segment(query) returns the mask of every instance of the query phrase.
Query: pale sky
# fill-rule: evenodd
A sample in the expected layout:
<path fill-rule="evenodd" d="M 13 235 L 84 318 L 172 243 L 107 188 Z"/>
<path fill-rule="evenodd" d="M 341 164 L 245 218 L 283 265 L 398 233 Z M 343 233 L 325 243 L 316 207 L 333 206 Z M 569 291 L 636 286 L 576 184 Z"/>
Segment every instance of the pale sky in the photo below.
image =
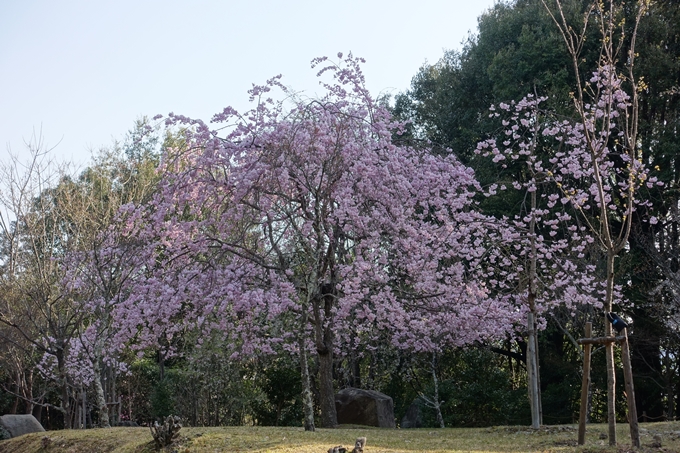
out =
<path fill-rule="evenodd" d="M 381 93 L 396 94 L 408 89 L 412 78 L 425 62 L 434 63 L 449 49 L 459 50 L 469 33 L 477 33 L 477 17 L 494 5 L 494 0 L 345 0 L 341 1 L 307 0 L 214 0 L 210 1 L 146 0 L 0 0 L 0 159 L 6 159 L 8 147 L 15 153 L 25 150 L 24 142 L 41 131 L 44 143 L 60 158 L 87 165 L 91 150 L 111 145 L 114 139 L 122 140 L 137 118 L 172 112 L 207 121 L 228 104 L 242 111 L 249 107 L 247 89 L 277 74 L 283 74 L 283 83 L 312 97 L 319 86 L 309 64 L 314 57 L 350 52 L 367 60 L 364 69 L 368 86 L 374 95 Z"/>

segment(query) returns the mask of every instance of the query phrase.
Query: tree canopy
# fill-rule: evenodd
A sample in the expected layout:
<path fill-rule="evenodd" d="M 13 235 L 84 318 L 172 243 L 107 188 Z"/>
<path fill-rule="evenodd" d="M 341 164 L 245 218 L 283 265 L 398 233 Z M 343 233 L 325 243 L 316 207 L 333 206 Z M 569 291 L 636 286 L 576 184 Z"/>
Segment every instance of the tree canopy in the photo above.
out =
<path fill-rule="evenodd" d="M 677 123 L 680 91 L 678 10 L 672 1 L 612 2 L 518 0 L 498 3 L 479 18 L 479 27 L 460 50 L 445 52 L 440 61 L 419 69 L 409 90 L 388 101 L 374 98 L 365 86 L 361 59 L 350 54 L 312 60 L 323 94 L 309 99 L 286 87 L 280 75 L 250 89 L 252 109 L 242 113 L 228 107 L 208 121 L 174 114 L 136 121 L 126 140 L 96 154 L 90 166 L 79 173 L 49 163 L 37 143 L 26 166 L 18 157 L 0 167 L 0 311 L 1 411 L 46 411 L 59 426 L 102 425 L 179 413 L 193 424 L 301 423 L 308 429 L 336 426 L 335 391 L 352 385 L 390 393 L 400 418 L 413 403 L 431 424 L 533 423 L 571 422 L 577 407 L 581 349 L 576 343 L 587 320 L 604 332 L 608 327 L 602 312 L 616 311 L 633 323 L 631 342 L 639 416 L 673 418 L 680 400 L 678 324 L 679 265 Z M 592 420 L 622 417 L 621 392 L 607 405 L 603 392 L 595 391 L 591 402 Z M 619 358 L 606 352 L 610 377 Z M 470 376 L 489 375 L 488 390 Z M 608 388 L 603 376 L 594 378 L 595 389 Z M 483 403 L 475 416 L 470 394 Z M 603 369 L 605 353 L 592 358 Z"/>

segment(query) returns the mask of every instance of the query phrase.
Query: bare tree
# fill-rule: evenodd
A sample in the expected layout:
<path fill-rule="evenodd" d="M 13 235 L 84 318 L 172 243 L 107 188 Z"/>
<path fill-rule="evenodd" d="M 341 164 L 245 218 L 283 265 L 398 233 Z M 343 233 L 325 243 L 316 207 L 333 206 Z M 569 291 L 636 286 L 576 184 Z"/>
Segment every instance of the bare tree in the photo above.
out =
<path fill-rule="evenodd" d="M 0 322 L 5 327 L 0 333 L 6 342 L 30 355 L 35 354 L 52 357 L 56 362 L 56 372 L 53 379 L 60 389 L 60 405 L 54 407 L 63 414 L 66 428 L 71 427 L 70 410 L 71 389 L 66 368 L 66 361 L 70 341 L 76 333 L 82 319 L 82 314 L 73 303 L 71 295 L 64 291 L 61 283 L 63 276 L 58 260 L 70 246 L 73 240 L 69 223 L 65 221 L 63 209 L 53 191 L 62 179 L 69 177 L 66 166 L 59 166 L 53 163 L 39 136 L 27 144 L 28 152 L 23 160 L 16 154 L 9 153 L 9 160 L 0 164 L 0 231 L 2 243 L 0 282 Z M 15 382 L 18 386 L 16 396 L 23 398 L 30 404 L 39 403 L 27 387 L 31 382 Z"/>

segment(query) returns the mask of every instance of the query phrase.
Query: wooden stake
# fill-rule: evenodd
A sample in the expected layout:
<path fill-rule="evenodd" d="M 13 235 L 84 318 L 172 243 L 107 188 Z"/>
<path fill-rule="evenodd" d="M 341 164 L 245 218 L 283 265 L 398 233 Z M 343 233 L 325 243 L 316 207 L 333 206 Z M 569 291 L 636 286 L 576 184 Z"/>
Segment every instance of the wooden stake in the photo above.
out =
<path fill-rule="evenodd" d="M 596 344 L 600 345 L 614 343 L 618 342 L 622 342 L 625 338 L 624 336 L 605 336 L 607 337 L 584 338 L 577 340 L 577 343 L 583 345 L 589 344 L 590 345 Z"/>
<path fill-rule="evenodd" d="M 582 384 L 579 424 L 578 439 L 578 445 L 584 445 L 585 441 L 586 422 L 588 407 L 588 393 L 590 382 L 591 342 L 584 342 L 584 356 Z M 592 322 L 587 322 L 585 328 L 585 340 L 591 339 L 592 331 Z"/>

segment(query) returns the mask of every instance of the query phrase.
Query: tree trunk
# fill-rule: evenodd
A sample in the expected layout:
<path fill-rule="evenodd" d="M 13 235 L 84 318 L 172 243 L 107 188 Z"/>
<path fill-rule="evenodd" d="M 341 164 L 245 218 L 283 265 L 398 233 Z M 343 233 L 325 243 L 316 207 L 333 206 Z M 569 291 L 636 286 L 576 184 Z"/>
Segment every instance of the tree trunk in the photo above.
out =
<path fill-rule="evenodd" d="M 40 404 L 36 404 L 33 409 L 33 413 L 32 413 L 36 419 L 42 423 L 41 418 L 42 420 L 42 416 L 43 406 Z"/>
<path fill-rule="evenodd" d="M 613 446 L 616 445 L 616 420 L 615 397 L 615 391 L 616 382 L 614 356 L 614 343 L 611 342 L 606 344 L 607 391 L 609 438 L 609 445 Z M 605 330 L 605 336 L 612 336 L 612 327 L 606 315 L 612 310 L 614 281 L 614 264 L 615 254 L 611 248 L 607 254 L 607 276 L 606 299 L 604 304 Z"/>
<path fill-rule="evenodd" d="M 80 403 L 81 399 L 81 395 L 80 390 L 74 389 L 74 399 L 73 414 L 72 429 L 80 429 L 81 407 L 82 407 Z"/>
<path fill-rule="evenodd" d="M 540 428 L 541 423 L 540 416 L 540 407 L 538 381 L 538 366 L 536 358 L 536 334 L 535 329 L 534 314 L 530 312 L 527 316 L 528 335 L 527 350 L 527 355 L 528 391 L 531 410 L 532 428 L 536 429 Z"/>
<path fill-rule="evenodd" d="M 135 395 L 132 384 L 132 380 L 128 380 L 128 393 L 127 391 L 128 396 L 127 400 L 128 404 L 128 416 L 130 421 L 134 421 L 133 407 L 132 404 Z"/>
<path fill-rule="evenodd" d="M 108 407 L 103 388 L 102 381 L 103 376 L 101 370 L 100 361 L 98 357 L 95 357 L 93 361 L 94 374 L 95 376 L 94 382 L 96 401 L 99 417 L 99 427 L 106 428 L 110 427 Z"/>
<path fill-rule="evenodd" d="M 665 416 L 667 420 L 675 420 L 675 399 L 674 397 L 675 383 L 671 373 L 668 371 L 666 371 L 664 376 L 666 381 L 665 385 L 666 389 L 667 400 L 665 412 Z"/>
<path fill-rule="evenodd" d="M 631 439 L 632 445 L 636 448 L 640 448 L 640 440 L 637 409 L 636 406 L 634 384 L 630 356 L 629 344 L 627 334 L 627 329 L 623 328 L 623 333 L 624 339 L 621 343 L 622 349 L 621 356 L 624 372 L 624 378 L 628 408 L 628 415 Z"/>
<path fill-rule="evenodd" d="M 335 394 L 333 382 L 333 357 L 332 350 L 326 347 L 322 350 L 318 351 L 319 367 L 319 371 L 320 399 L 319 403 L 321 412 L 321 426 L 324 428 L 333 428 L 337 426 L 337 414 L 335 404 Z"/>
<path fill-rule="evenodd" d="M 542 398 L 541 385 L 540 362 L 540 356 L 538 338 L 536 323 L 534 324 L 535 336 L 535 351 L 536 373 L 536 382 L 538 397 L 539 425 L 543 426 L 543 419 Z"/>
<path fill-rule="evenodd" d="M 535 319 L 537 290 L 537 264 L 536 223 L 537 195 L 535 190 L 531 192 L 531 217 L 529 234 L 531 253 L 529 284 L 527 300 L 529 307 L 529 311 L 527 319 L 528 336 L 526 364 L 528 373 L 527 377 L 528 381 L 528 388 L 532 422 L 531 426 L 535 429 L 539 428 L 542 422 L 539 379 L 538 348 L 538 344 L 536 338 L 536 324 Z"/>
<path fill-rule="evenodd" d="M 360 359 L 356 353 L 357 349 L 357 344 L 356 334 L 350 338 L 351 349 L 349 358 L 350 362 L 349 366 L 351 374 L 351 386 L 355 388 L 361 388 L 361 376 Z"/>
<path fill-rule="evenodd" d="M 82 405 L 81 414 L 81 418 L 79 421 L 79 429 L 87 429 L 87 396 L 86 389 L 82 385 L 80 390 Z"/>
<path fill-rule="evenodd" d="M 579 419 L 579 427 L 577 445 L 584 445 L 585 441 L 585 435 L 586 425 L 588 421 L 589 407 L 590 385 L 591 381 L 590 376 L 591 354 L 591 344 L 585 344 L 583 351 L 583 366 L 582 377 L 581 400 Z M 591 338 L 592 334 L 592 322 L 587 322 L 585 329 L 585 338 Z"/>
<path fill-rule="evenodd" d="M 102 383 L 105 400 L 108 408 L 109 420 L 109 425 L 115 425 L 120 422 L 120 418 L 119 414 L 120 410 L 119 400 L 117 400 L 116 395 L 115 375 L 112 366 L 102 364 Z"/>
<path fill-rule="evenodd" d="M 305 431 L 315 431 L 314 416 L 314 407 L 309 372 L 307 351 L 305 343 L 304 333 L 307 322 L 307 311 L 306 307 L 302 307 L 302 328 L 299 334 L 298 342 L 300 357 L 300 363 L 302 386 L 302 398 L 304 417 L 304 427 Z"/>
<path fill-rule="evenodd" d="M 165 360 L 164 358 L 164 354 L 162 347 L 158 349 L 157 356 L 158 363 L 159 369 L 159 382 L 163 382 L 165 374 L 164 364 Z"/>
<path fill-rule="evenodd" d="M 70 395 L 67 375 L 66 375 L 64 351 L 63 347 L 58 346 L 56 351 L 57 367 L 57 372 L 59 377 L 59 381 L 61 389 L 61 411 L 64 416 L 64 429 L 72 429 L 72 424 L 70 402 Z"/>
<path fill-rule="evenodd" d="M 445 428 L 445 424 L 441 410 L 441 405 L 439 391 L 439 384 L 437 374 L 437 354 L 433 353 L 431 364 L 431 369 L 433 380 L 434 387 L 433 404 L 436 414 L 437 422 L 440 428 Z"/>
<path fill-rule="evenodd" d="M 319 403 L 321 414 L 321 426 L 324 428 L 333 428 L 337 426 L 337 413 L 335 405 L 335 396 L 333 374 L 333 326 L 331 320 L 334 295 L 332 285 L 323 285 L 320 289 L 320 296 L 312 301 L 314 313 L 316 350 L 319 362 Z"/>
<path fill-rule="evenodd" d="M 25 374 L 25 402 L 26 400 L 25 409 L 25 414 L 32 414 L 34 408 L 33 389 L 34 373 L 34 369 L 32 368 Z"/>
<path fill-rule="evenodd" d="M 23 394 L 24 390 L 23 389 L 23 377 L 21 371 L 16 371 L 15 376 L 15 393 L 18 395 Z M 18 396 L 14 398 L 14 402 L 11 411 L 10 409 L 10 414 L 16 414 L 18 409 L 20 399 Z"/>

